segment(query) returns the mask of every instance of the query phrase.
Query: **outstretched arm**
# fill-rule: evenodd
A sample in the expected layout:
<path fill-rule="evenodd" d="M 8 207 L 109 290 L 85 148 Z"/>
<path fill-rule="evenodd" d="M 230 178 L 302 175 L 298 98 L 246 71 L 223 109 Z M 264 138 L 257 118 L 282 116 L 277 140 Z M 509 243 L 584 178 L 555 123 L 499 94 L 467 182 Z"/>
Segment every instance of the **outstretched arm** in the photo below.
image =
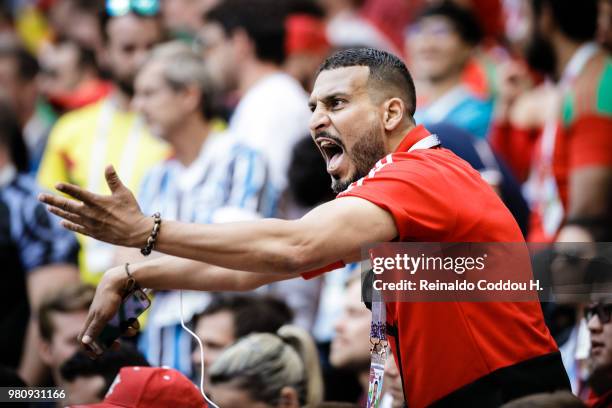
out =
<path fill-rule="evenodd" d="M 167 254 L 187 258 L 232 269 L 266 273 L 292 274 L 317 269 L 341 260 L 348 262 L 359 259 L 362 246 L 368 243 L 388 241 L 397 236 L 397 230 L 392 217 L 388 212 L 369 202 L 358 198 L 347 197 L 329 202 L 316 208 L 299 220 L 290 221 L 271 219 L 248 222 L 206 225 L 164 221 L 154 249 Z M 61 184 L 57 188 L 80 201 L 76 201 L 43 193 L 41 200 L 49 205 L 50 211 L 65 219 L 62 224 L 67 228 L 113 244 L 134 247 L 143 247 L 153 225 L 152 219 L 142 214 L 133 195 L 120 181 L 113 169 L 109 167 L 106 172 L 107 181 L 112 192 L 111 196 L 101 196 L 72 185 Z"/>
<path fill-rule="evenodd" d="M 293 221 L 263 220 L 253 222 L 205 225 L 164 222 L 159 235 L 156 250 L 173 255 L 240 271 L 259 272 L 250 276 L 243 272 L 201 269 L 191 261 L 163 258 L 136 265 L 133 276 L 144 286 L 169 289 L 235 290 L 287 278 L 309 270 L 320 268 L 340 260 L 348 262 L 360 259 L 361 248 L 364 244 L 391 240 L 398 234 L 393 218 L 389 213 L 368 201 L 356 198 L 341 198 L 316 208 L 301 219 Z M 60 184 L 58 189 L 80 201 L 44 194 L 39 198 L 48 205 L 51 212 L 64 218 L 63 225 L 67 228 L 113 244 L 132 247 L 142 247 L 152 228 L 152 220 L 143 215 L 132 193 L 121 183 L 113 169 L 109 167 L 106 171 L 106 178 L 112 193 L 109 197 L 97 195 L 72 185 Z M 108 272 L 99 285 L 84 328 L 79 337 L 83 343 L 88 344 L 97 336 L 119 307 L 125 275 L 120 268 Z"/>

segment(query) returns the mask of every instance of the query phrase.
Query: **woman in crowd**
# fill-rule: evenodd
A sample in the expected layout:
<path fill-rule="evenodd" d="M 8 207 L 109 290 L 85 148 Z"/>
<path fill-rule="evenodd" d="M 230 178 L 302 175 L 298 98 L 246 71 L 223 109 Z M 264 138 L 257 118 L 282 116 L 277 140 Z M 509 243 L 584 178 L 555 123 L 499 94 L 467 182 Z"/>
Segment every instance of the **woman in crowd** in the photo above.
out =
<path fill-rule="evenodd" d="M 284 408 L 315 407 L 322 401 L 322 383 L 319 364 L 314 343 L 308 332 L 294 326 L 282 326 L 276 334 L 262 333 L 251 334 L 241 339 L 223 352 L 210 369 L 211 386 L 210 391 L 213 402 L 224 408 L 244 407 L 263 408 L 280 407 Z"/>

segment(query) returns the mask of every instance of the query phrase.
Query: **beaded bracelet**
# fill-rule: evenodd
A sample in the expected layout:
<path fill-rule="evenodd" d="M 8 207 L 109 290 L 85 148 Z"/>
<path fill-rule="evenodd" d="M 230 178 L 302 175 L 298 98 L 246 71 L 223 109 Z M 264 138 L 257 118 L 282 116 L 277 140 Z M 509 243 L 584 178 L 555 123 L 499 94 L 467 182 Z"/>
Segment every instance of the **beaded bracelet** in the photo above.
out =
<path fill-rule="evenodd" d="M 147 240 L 145 247 L 141 249 L 141 253 L 145 256 L 147 256 L 151 253 L 156 242 L 157 236 L 159 232 L 161 224 L 161 216 L 159 212 L 158 212 L 153 215 L 154 221 L 154 225 L 152 231 Z"/>

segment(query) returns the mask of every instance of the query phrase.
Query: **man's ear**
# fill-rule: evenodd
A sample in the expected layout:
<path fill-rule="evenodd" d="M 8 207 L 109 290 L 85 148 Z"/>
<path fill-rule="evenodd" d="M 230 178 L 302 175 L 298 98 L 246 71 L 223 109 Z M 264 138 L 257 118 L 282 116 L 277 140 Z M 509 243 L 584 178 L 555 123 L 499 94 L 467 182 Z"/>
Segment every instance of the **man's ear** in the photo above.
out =
<path fill-rule="evenodd" d="M 550 33 L 553 28 L 556 28 L 554 21 L 553 12 L 550 6 L 544 2 L 540 15 L 537 19 L 536 24 L 542 32 L 546 33 Z"/>
<path fill-rule="evenodd" d="M 405 114 L 405 105 L 402 99 L 395 97 L 385 101 L 383 107 L 383 125 L 386 131 L 392 131 L 396 129 L 401 123 L 404 118 Z"/>
<path fill-rule="evenodd" d="M 52 357 L 51 344 L 45 340 L 41 339 L 39 339 L 38 344 L 38 348 L 39 354 L 42 360 L 47 366 L 51 366 L 52 361 Z"/>
<path fill-rule="evenodd" d="M 183 94 L 184 102 L 188 110 L 192 111 L 195 110 L 199 110 L 200 104 L 201 104 L 202 94 L 201 90 L 195 85 L 190 85 L 183 90 Z M 204 103 L 208 103 L 208 101 L 204 101 Z"/>
<path fill-rule="evenodd" d="M 294 388 L 285 386 L 281 389 L 279 402 L 277 406 L 279 408 L 300 408 L 299 399 L 296 391 Z"/>
<path fill-rule="evenodd" d="M 235 53 L 241 56 L 255 54 L 254 44 L 249 37 L 246 31 L 242 28 L 238 28 L 233 31 L 231 35 L 231 39 Z"/>

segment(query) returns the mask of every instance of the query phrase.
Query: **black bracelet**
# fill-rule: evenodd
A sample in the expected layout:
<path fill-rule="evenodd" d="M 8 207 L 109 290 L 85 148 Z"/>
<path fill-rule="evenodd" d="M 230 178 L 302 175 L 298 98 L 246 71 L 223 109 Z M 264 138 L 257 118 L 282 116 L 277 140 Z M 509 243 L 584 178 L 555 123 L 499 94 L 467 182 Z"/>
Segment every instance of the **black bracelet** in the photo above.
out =
<path fill-rule="evenodd" d="M 145 256 L 148 256 L 152 251 L 154 246 L 160 229 L 161 223 L 161 216 L 159 212 L 158 212 L 153 215 L 154 221 L 154 225 L 152 231 L 147 240 L 145 247 L 141 249 L 141 253 Z"/>

